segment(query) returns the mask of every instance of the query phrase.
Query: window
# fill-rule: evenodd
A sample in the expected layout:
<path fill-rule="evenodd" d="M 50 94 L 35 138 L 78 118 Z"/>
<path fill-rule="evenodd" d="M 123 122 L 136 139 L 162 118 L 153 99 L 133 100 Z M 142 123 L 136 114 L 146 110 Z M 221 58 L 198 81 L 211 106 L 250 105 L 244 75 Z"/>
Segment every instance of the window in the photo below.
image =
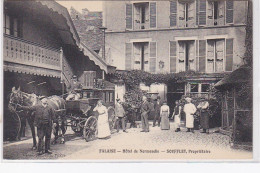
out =
<path fill-rule="evenodd" d="M 199 91 L 199 85 L 197 84 L 190 84 L 190 92 L 193 93 L 198 93 Z"/>
<path fill-rule="evenodd" d="M 216 40 L 207 40 L 207 72 L 223 72 L 224 70 L 224 39 L 220 39 Z"/>
<path fill-rule="evenodd" d="M 179 41 L 179 48 L 178 66 L 178 70 L 179 72 L 184 71 L 193 70 L 197 69 L 195 67 L 195 41 L 193 40 L 191 41 Z"/>
<path fill-rule="evenodd" d="M 213 26 L 220 25 L 224 25 L 224 1 L 208 1 L 208 14 L 207 25 L 211 26 L 215 25 Z"/>
<path fill-rule="evenodd" d="M 149 52 L 148 48 L 148 44 L 149 46 L 148 42 L 137 42 L 133 44 L 134 46 L 134 69 L 137 70 L 141 70 L 148 71 L 148 65 L 149 67 L 148 60 L 149 57 L 148 50 Z"/>
<path fill-rule="evenodd" d="M 149 3 L 147 2 L 143 3 L 134 3 L 134 28 L 137 29 L 145 29 L 149 28 Z"/>
<path fill-rule="evenodd" d="M 13 16 L 11 16 L 7 14 L 5 14 L 4 19 L 4 33 L 8 35 L 11 35 L 15 37 L 22 37 L 22 24 L 21 19 Z"/>
<path fill-rule="evenodd" d="M 178 5 L 179 11 L 178 9 L 179 13 L 179 27 L 194 27 L 195 25 L 195 1 L 188 2 L 184 1 L 185 2 L 179 1 L 179 7 Z"/>
<path fill-rule="evenodd" d="M 208 92 L 210 87 L 210 84 L 201 84 L 201 92 Z"/>

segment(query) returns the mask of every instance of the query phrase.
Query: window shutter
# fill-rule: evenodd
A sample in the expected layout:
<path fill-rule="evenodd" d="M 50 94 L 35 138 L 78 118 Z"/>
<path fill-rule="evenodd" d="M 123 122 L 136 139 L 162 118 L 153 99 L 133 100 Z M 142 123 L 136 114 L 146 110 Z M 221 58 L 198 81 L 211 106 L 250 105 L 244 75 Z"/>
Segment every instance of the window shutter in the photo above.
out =
<path fill-rule="evenodd" d="M 234 2 L 230 0 L 227 0 L 226 3 L 226 23 L 233 23 L 233 10 Z"/>
<path fill-rule="evenodd" d="M 189 54 L 189 57 L 188 55 L 189 59 L 189 63 L 188 61 L 189 65 L 189 70 L 191 70 L 195 71 L 196 70 L 195 65 L 195 58 L 196 54 L 195 56 L 196 52 L 195 45 L 195 41 L 191 41 L 193 42 L 190 42 L 188 49 L 189 47 L 189 52 L 188 50 Z"/>
<path fill-rule="evenodd" d="M 169 45 L 170 49 L 170 72 L 173 73 L 171 72 L 176 72 L 177 66 L 176 67 L 177 57 L 177 53 L 176 55 L 177 49 L 177 42 L 175 41 L 170 41 Z"/>
<path fill-rule="evenodd" d="M 185 71 L 185 62 L 186 50 L 186 46 L 184 42 L 180 41 L 179 43 L 178 41 L 178 58 L 177 63 L 178 61 L 177 66 L 177 70 L 178 72 Z"/>
<path fill-rule="evenodd" d="M 170 1 L 170 27 L 174 27 L 177 26 L 177 1 Z"/>
<path fill-rule="evenodd" d="M 156 60 L 157 54 L 156 50 L 157 52 L 157 47 L 156 42 L 150 42 L 150 72 L 156 72 Z"/>
<path fill-rule="evenodd" d="M 131 4 L 126 4 L 126 29 L 132 29 L 133 25 L 132 27 L 133 24 L 132 23 L 133 18 L 132 20 L 133 17 L 132 16 L 133 5 Z"/>
<path fill-rule="evenodd" d="M 150 28 L 156 28 L 156 2 L 150 2 Z"/>
<path fill-rule="evenodd" d="M 190 3 L 189 1 L 188 8 L 188 27 L 195 27 L 196 19 L 196 10 L 195 10 L 196 8 L 195 1 L 191 1 Z"/>
<path fill-rule="evenodd" d="M 199 0 L 196 0 L 196 25 L 199 25 Z"/>
<path fill-rule="evenodd" d="M 225 5 L 225 1 L 219 1 L 218 4 L 218 24 L 219 26 L 223 26 L 225 21 L 224 14 Z"/>
<path fill-rule="evenodd" d="M 186 27 L 185 12 L 185 3 L 180 3 L 179 1 L 178 6 L 178 27 L 182 27 L 180 28 Z"/>
<path fill-rule="evenodd" d="M 197 43 L 195 43 L 196 51 L 196 71 L 199 71 L 199 41 L 198 40 L 194 41 Z"/>
<path fill-rule="evenodd" d="M 217 40 L 216 43 L 216 72 L 223 72 L 224 68 L 223 67 L 224 51 L 224 39 L 220 40 Z"/>
<path fill-rule="evenodd" d="M 199 0 L 199 16 L 198 21 L 199 19 L 199 25 L 206 25 L 206 0 Z"/>
<path fill-rule="evenodd" d="M 125 70 L 131 70 L 132 60 L 132 43 L 126 43 L 125 48 Z"/>
<path fill-rule="evenodd" d="M 208 40 L 207 43 L 207 72 L 214 72 L 214 65 L 215 53 L 214 49 L 215 45 L 215 40 Z"/>
<path fill-rule="evenodd" d="M 141 70 L 141 47 L 137 44 L 133 44 L 133 59 L 134 63 L 133 68 L 136 70 Z"/>
<path fill-rule="evenodd" d="M 226 71 L 232 71 L 233 63 L 233 39 L 226 39 Z"/>
<path fill-rule="evenodd" d="M 199 71 L 201 72 L 205 72 L 206 55 L 206 40 L 199 40 Z"/>
<path fill-rule="evenodd" d="M 213 3 L 215 2 L 211 1 L 207 1 L 208 4 L 207 9 L 207 26 L 213 26 L 214 24 L 213 14 L 213 10 L 214 4 Z"/>

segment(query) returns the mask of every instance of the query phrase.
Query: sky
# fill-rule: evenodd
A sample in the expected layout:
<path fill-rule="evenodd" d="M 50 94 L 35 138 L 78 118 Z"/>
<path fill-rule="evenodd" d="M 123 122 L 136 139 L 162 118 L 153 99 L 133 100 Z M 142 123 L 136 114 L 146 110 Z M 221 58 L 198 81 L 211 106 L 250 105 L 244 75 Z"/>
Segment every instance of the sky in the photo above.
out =
<path fill-rule="evenodd" d="M 90 11 L 102 11 L 102 1 L 92 1 L 88 0 L 76 1 L 66 1 L 62 0 L 64 1 L 55 1 L 59 3 L 68 9 L 69 12 L 71 7 L 71 6 L 78 11 L 81 12 L 82 9 L 86 8 Z"/>

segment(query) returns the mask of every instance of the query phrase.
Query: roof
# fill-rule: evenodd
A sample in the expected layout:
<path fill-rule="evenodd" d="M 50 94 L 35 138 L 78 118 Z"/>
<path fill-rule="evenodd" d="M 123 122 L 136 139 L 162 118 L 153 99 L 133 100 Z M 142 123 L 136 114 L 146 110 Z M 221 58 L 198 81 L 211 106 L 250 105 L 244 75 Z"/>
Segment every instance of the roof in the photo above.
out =
<path fill-rule="evenodd" d="M 243 83 L 251 82 L 253 77 L 252 68 L 250 67 L 245 66 L 241 66 L 241 67 L 231 73 L 227 76 L 225 77 L 214 85 L 215 88 L 220 90 L 232 87 L 239 85 Z"/>

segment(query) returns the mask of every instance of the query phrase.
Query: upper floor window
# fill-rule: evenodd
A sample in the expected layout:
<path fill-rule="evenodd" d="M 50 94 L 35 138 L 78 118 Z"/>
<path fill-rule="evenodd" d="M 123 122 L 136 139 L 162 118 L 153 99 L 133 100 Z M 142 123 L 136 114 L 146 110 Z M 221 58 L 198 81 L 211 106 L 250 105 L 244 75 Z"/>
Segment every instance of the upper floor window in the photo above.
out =
<path fill-rule="evenodd" d="M 135 69 L 136 70 L 141 70 L 153 73 L 156 72 L 157 54 L 157 43 L 155 42 L 149 42 L 143 41 L 145 42 L 140 42 L 126 43 L 125 48 L 125 69 L 127 70 L 131 70 Z"/>
<path fill-rule="evenodd" d="M 191 40 L 187 41 L 178 41 L 178 51 L 179 51 L 177 56 L 178 58 L 177 62 L 178 72 L 191 70 L 195 71 L 195 42 L 194 40 Z"/>
<path fill-rule="evenodd" d="M 207 26 L 221 26 L 227 24 L 231 24 L 233 23 L 233 19 L 234 1 L 229 0 L 225 1 L 213 0 L 170 0 L 169 11 L 170 9 L 170 27 L 177 27 L 182 28 L 186 27 Z"/>
<path fill-rule="evenodd" d="M 195 71 L 213 73 L 217 72 L 232 71 L 233 69 L 233 39 L 229 38 L 225 39 L 219 39 L 197 40 L 188 40 L 170 41 L 169 44 L 170 72 L 178 72 L 190 70 Z"/>
<path fill-rule="evenodd" d="M 207 25 L 209 26 L 224 25 L 224 11 L 225 1 L 208 1 L 208 8 L 207 21 Z"/>
<path fill-rule="evenodd" d="M 224 70 L 224 46 L 225 40 L 223 39 L 219 39 L 215 40 L 207 40 L 207 72 L 223 72 Z"/>
<path fill-rule="evenodd" d="M 156 15 L 157 11 L 156 2 L 142 2 L 138 3 L 126 3 L 126 29 L 133 29 L 137 30 L 142 29 L 156 28 L 157 23 L 157 19 Z"/>
<path fill-rule="evenodd" d="M 22 37 L 22 22 L 20 18 L 8 15 L 9 14 L 5 14 L 4 19 L 4 33 L 8 35 L 11 35 L 15 37 Z"/>
<path fill-rule="evenodd" d="M 134 29 L 145 29 L 149 28 L 149 3 L 147 2 L 143 3 L 134 3 Z"/>
<path fill-rule="evenodd" d="M 179 10 L 178 10 L 179 12 L 178 17 L 179 27 L 194 27 L 195 25 L 195 15 L 196 17 L 195 11 L 196 7 L 195 5 L 195 1 L 185 1 L 179 0 L 179 6 L 178 4 Z"/>

